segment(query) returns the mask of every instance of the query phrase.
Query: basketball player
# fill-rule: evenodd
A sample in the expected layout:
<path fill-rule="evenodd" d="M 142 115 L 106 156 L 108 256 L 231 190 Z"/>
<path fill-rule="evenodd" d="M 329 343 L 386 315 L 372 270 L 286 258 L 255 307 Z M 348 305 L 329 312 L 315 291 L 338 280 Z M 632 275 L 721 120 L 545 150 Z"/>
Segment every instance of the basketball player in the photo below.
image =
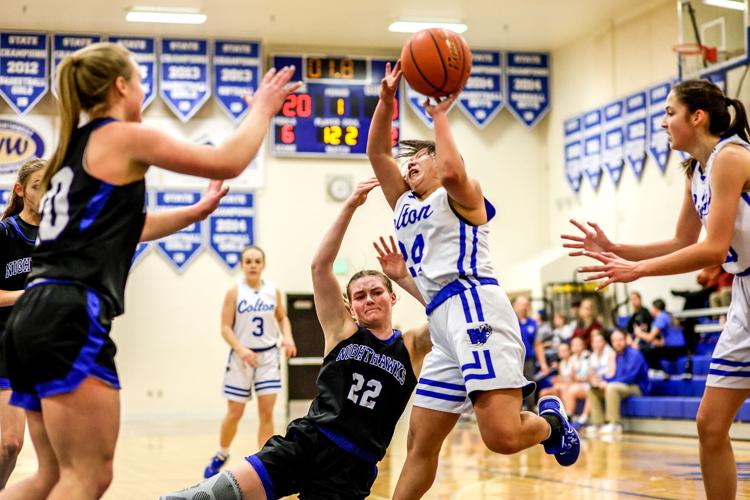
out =
<path fill-rule="evenodd" d="M 281 376 L 278 347 L 279 339 L 287 357 L 296 356 L 296 347 L 292 336 L 291 325 L 283 304 L 281 293 L 272 282 L 260 278 L 265 267 L 265 254 L 259 246 L 251 246 L 244 249 L 241 255 L 241 267 L 244 276 L 240 283 L 230 288 L 226 294 L 222 311 L 221 335 L 231 348 L 225 372 L 223 393 L 227 400 L 227 412 L 222 422 L 220 436 L 220 447 L 204 471 L 204 477 L 208 478 L 216 474 L 229 457 L 229 447 L 235 435 L 246 404 L 251 399 L 253 386 L 256 392 L 259 418 L 258 449 L 273 435 L 273 409 L 277 395 L 281 390 Z"/>
<path fill-rule="evenodd" d="M 596 223 L 589 222 L 587 227 L 575 220 L 570 220 L 584 235 L 561 235 L 567 241 L 563 247 L 575 249 L 570 255 L 586 255 L 594 258 L 602 264 L 584 267 L 581 271 L 592 273 L 586 280 L 605 279 L 600 288 L 616 282 L 631 282 L 641 277 L 680 274 L 722 264 L 725 270 L 735 275 L 731 303 L 726 323 L 714 351 L 705 390 L 697 415 L 701 468 L 708 499 L 730 499 L 736 496 L 736 466 L 728 431 L 737 412 L 750 393 L 750 329 L 748 322 L 750 311 L 750 150 L 746 112 L 741 101 L 726 97 L 718 87 L 708 81 L 685 81 L 673 87 L 666 102 L 666 114 L 661 126 L 667 130 L 672 148 L 689 154 L 690 158 L 683 163 L 686 175 L 683 202 L 673 239 L 639 245 L 612 243 Z M 698 242 L 702 225 L 706 230 L 706 237 Z M 730 114 L 730 108 L 734 109 L 734 120 Z"/>
<path fill-rule="evenodd" d="M 355 323 L 342 298 L 341 289 L 333 270 L 333 264 L 350 221 L 357 207 L 364 203 L 369 192 L 379 184 L 376 179 L 370 179 L 359 184 L 324 237 L 313 259 L 312 274 L 316 310 L 324 335 L 324 361 L 316 383 L 319 391 L 307 415 L 290 423 L 286 436 L 273 436 L 259 453 L 247 457 L 246 461 L 191 488 L 161 497 L 165 500 L 202 498 L 206 500 L 274 499 L 297 493 L 304 499 L 347 500 L 362 499 L 368 496 L 377 473 L 376 463 L 383 458 L 397 423 L 412 393 L 425 355 L 430 349 L 429 333 L 426 325 L 403 334 L 392 328 L 392 308 L 396 301 L 390 280 L 380 272 L 369 270 L 359 271 L 349 281 L 345 292 L 359 324 Z M 391 267 L 401 269 L 401 276 L 406 274 L 402 259 L 397 253 L 380 257 L 385 269 Z"/>
<path fill-rule="evenodd" d="M 461 414 L 473 405 L 482 438 L 487 447 L 498 453 L 512 454 L 539 443 L 563 465 L 570 465 L 576 461 L 579 451 L 578 435 L 569 424 L 559 399 L 552 396 L 539 400 L 540 415 L 519 411 L 523 398 L 532 392 L 534 384 L 523 377 L 524 349 L 517 319 L 508 299 L 495 279 L 489 255 L 487 224 L 494 214 L 494 208 L 483 196 L 480 184 L 468 175 L 451 133 L 446 114 L 456 96 L 451 96 L 436 105 L 424 104 L 434 123 L 436 141 L 401 141 L 407 160 L 403 174 L 392 154 L 391 129 L 395 95 L 401 76 L 400 60 L 394 68 L 387 66 L 369 133 L 367 153 L 388 202 L 393 209 L 397 238 L 408 267 L 426 303 L 433 346 L 420 379 L 410 423 L 407 459 L 398 482 L 394 498 L 420 498 L 434 481 L 441 445 Z"/>
<path fill-rule="evenodd" d="M 17 457 L 23 444 L 25 425 L 24 411 L 9 404 L 11 388 L 2 347 L 5 327 L 13 305 L 22 294 L 26 279 L 31 267 L 30 255 L 36 239 L 40 217 L 39 204 L 42 192 L 40 185 L 45 162 L 36 158 L 26 162 L 20 167 L 6 208 L 0 222 L 0 267 L 4 271 L 0 277 L 0 489 L 4 488 L 8 478 L 14 469 Z"/>
<path fill-rule="evenodd" d="M 0 498 L 98 499 L 111 483 L 113 454 L 119 426 L 119 382 L 114 362 L 115 345 L 108 335 L 112 318 L 123 312 L 124 286 L 137 241 L 162 237 L 207 215 L 226 192 L 218 182 L 210 185 L 206 204 L 181 210 L 182 217 L 145 213 L 145 174 L 149 165 L 158 165 L 177 172 L 214 178 L 229 178 L 239 174 L 256 154 L 266 134 L 270 119 L 296 85 L 287 86 L 293 70 L 269 71 L 260 84 L 247 117 L 220 148 L 178 141 L 162 132 L 140 124 L 144 96 L 137 64 L 126 49 L 111 43 L 97 43 L 80 50 L 63 60 L 58 71 L 58 105 L 61 119 L 59 141 L 40 184 L 47 190 L 42 202 L 38 244 L 32 252 L 33 265 L 25 291 L 10 314 L 5 335 L 6 358 L 12 389 L 11 404 L 24 407 L 39 466 L 36 474 L 2 491 Z M 86 125 L 78 127 L 82 111 L 91 119 Z"/>

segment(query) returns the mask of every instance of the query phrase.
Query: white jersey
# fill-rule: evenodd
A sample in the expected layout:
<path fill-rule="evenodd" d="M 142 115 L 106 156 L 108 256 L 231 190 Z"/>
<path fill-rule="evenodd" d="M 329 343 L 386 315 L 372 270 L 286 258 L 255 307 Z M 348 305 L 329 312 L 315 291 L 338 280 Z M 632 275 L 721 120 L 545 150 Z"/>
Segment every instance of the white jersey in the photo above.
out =
<path fill-rule="evenodd" d="M 740 199 L 734 226 L 734 230 L 729 253 L 723 265 L 724 269 L 729 273 L 743 275 L 750 272 L 750 194 L 743 192 Z M 729 144 L 738 144 L 750 152 L 750 145 L 735 135 L 719 142 L 710 154 L 703 172 L 696 168 L 692 178 L 691 190 L 695 207 L 702 224 L 706 227 L 711 201 L 711 175 L 714 160 L 719 151 Z"/>
<path fill-rule="evenodd" d="M 243 279 L 238 285 L 237 296 L 233 329 L 235 335 L 244 346 L 253 349 L 265 349 L 277 345 L 280 334 L 280 329 L 275 315 L 277 304 L 277 290 L 274 284 L 264 279 L 261 283 L 261 287 L 258 291 L 250 287 Z"/>
<path fill-rule="evenodd" d="M 488 241 L 488 224 L 474 226 L 460 218 L 449 204 L 449 197 L 445 188 L 440 187 L 424 200 L 420 201 L 411 191 L 404 192 L 397 201 L 394 211 L 394 221 L 400 248 L 406 259 L 406 264 L 426 303 L 432 303 L 441 290 L 451 284 L 451 288 L 466 289 L 473 288 L 481 284 L 497 284 L 491 262 Z M 488 221 L 494 216 L 495 210 L 486 200 Z"/>

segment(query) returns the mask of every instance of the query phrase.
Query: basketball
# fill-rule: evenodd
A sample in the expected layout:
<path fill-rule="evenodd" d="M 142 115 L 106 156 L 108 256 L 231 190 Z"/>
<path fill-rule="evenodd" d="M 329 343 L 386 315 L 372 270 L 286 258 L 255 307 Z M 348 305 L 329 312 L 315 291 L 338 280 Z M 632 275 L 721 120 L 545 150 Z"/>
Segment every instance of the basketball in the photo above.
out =
<path fill-rule="evenodd" d="M 461 90 L 468 78 L 471 70 L 472 60 L 471 52 L 467 43 L 461 35 L 446 29 L 430 28 L 416 33 L 406 42 L 402 50 L 401 63 L 403 74 L 410 86 L 416 91 L 424 95 L 435 98 L 453 94 Z"/>

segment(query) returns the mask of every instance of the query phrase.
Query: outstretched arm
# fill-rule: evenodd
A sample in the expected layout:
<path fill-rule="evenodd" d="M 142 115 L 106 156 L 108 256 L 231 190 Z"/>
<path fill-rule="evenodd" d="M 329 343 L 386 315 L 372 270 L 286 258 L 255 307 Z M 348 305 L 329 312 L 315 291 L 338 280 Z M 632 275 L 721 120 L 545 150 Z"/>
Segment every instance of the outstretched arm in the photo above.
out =
<path fill-rule="evenodd" d="M 198 221 L 203 220 L 217 208 L 222 198 L 227 194 L 229 187 L 222 187 L 222 181 L 211 181 L 206 192 L 198 202 L 190 206 L 156 212 L 148 212 L 140 238 L 140 242 L 155 240 L 174 233 Z"/>
<path fill-rule="evenodd" d="M 390 236 L 390 247 L 386 242 L 383 237 L 380 237 L 380 247 L 377 242 L 373 242 L 373 246 L 378 254 L 378 260 L 381 266 L 383 273 L 398 284 L 403 289 L 417 300 L 423 305 L 426 305 L 424 300 L 415 282 L 409 273 L 406 267 L 404 257 L 399 251 L 396 242 L 392 236 Z"/>
<path fill-rule="evenodd" d="M 701 231 L 701 224 L 693 205 L 690 180 L 686 179 L 682 206 L 676 226 L 674 235 L 672 239 L 637 245 L 622 244 L 611 242 L 602 229 L 594 222 L 587 222 L 588 227 L 581 222 L 571 219 L 570 222 L 583 233 L 583 236 L 571 234 L 562 234 L 564 248 L 575 249 L 568 255 L 573 256 L 582 256 L 586 251 L 599 253 L 608 252 L 630 261 L 640 261 L 670 254 L 697 242 Z"/>
<path fill-rule="evenodd" d="M 8 307 L 14 305 L 24 292 L 24 290 L 0 290 L 0 307 Z"/>
<path fill-rule="evenodd" d="M 448 111 L 459 94 L 456 93 L 433 105 L 427 99 L 424 104 L 425 109 L 432 118 L 435 132 L 436 154 L 435 158 L 439 177 L 442 185 L 447 191 L 453 206 L 459 213 L 471 223 L 477 225 L 484 224 L 488 220 L 482 191 L 478 181 L 468 176 L 463 159 L 459 152 L 451 131 L 447 116 Z"/>
<path fill-rule="evenodd" d="M 324 333 L 326 354 L 340 341 L 346 338 L 355 332 L 357 327 L 344 303 L 338 281 L 333 271 L 333 263 L 337 255 L 347 228 L 356 209 L 365 202 L 369 192 L 379 185 L 377 179 L 372 178 L 359 184 L 344 204 L 336 219 L 324 236 L 315 254 L 311 267 L 316 312 Z"/>
<path fill-rule="evenodd" d="M 367 156 L 380 183 L 385 196 L 389 204 L 393 209 L 401 194 L 408 190 L 408 186 L 403 178 L 398 165 L 392 154 L 392 123 L 395 107 L 395 95 L 401 79 L 401 64 L 399 60 L 391 70 L 390 63 L 386 63 L 385 76 L 381 82 L 379 98 L 370 126 L 367 145 Z"/>

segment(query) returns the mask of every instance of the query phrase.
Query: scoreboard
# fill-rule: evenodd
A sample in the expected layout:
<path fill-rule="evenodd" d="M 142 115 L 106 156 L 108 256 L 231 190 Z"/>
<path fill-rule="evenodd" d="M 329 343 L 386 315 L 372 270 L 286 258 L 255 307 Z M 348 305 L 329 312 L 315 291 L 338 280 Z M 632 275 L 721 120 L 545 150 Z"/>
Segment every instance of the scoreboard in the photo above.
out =
<path fill-rule="evenodd" d="M 279 113 L 274 117 L 271 129 L 271 154 L 275 156 L 310 156 L 356 158 L 364 156 L 371 119 L 378 101 L 380 82 L 384 76 L 386 63 L 396 61 L 386 58 L 329 56 L 317 55 L 274 55 L 271 59 L 271 66 L 279 69 L 285 66 L 295 65 L 294 81 L 301 81 L 305 84 L 296 92 L 288 96 Z M 400 131 L 400 94 L 399 90 L 393 117 L 392 135 L 393 147 L 397 147 Z"/>

